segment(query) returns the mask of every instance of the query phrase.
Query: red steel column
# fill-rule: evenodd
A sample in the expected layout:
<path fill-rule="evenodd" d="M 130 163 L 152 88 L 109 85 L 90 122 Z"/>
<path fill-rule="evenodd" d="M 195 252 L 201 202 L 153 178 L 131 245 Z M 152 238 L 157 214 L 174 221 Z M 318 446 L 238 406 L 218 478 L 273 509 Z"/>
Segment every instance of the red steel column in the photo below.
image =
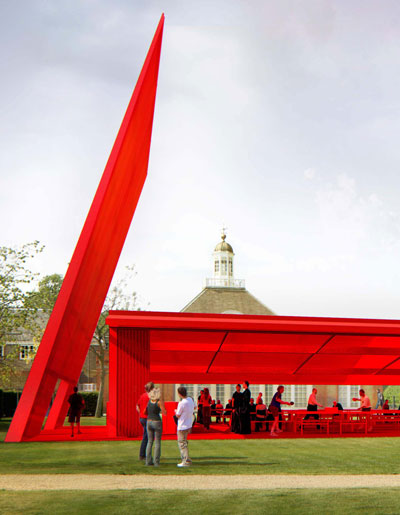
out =
<path fill-rule="evenodd" d="M 138 414 L 136 410 L 136 404 L 140 396 L 144 391 L 144 386 L 150 379 L 150 345 L 149 330 L 143 329 L 119 328 L 117 331 L 117 341 L 116 352 L 117 356 L 116 367 L 116 389 L 115 394 L 116 408 L 116 436 L 123 436 L 132 437 L 140 435 L 142 431 Z"/>
<path fill-rule="evenodd" d="M 117 435 L 117 380 L 117 329 L 110 327 L 109 332 L 109 400 L 107 404 L 107 424 L 108 432 L 110 437 L 116 437 Z"/>

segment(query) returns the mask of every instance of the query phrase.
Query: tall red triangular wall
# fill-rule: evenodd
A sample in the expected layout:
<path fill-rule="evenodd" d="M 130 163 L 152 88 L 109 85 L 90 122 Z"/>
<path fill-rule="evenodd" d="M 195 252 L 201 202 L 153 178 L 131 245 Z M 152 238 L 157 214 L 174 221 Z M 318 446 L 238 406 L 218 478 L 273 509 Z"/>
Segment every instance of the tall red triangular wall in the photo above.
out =
<path fill-rule="evenodd" d="M 40 345 L 15 414 L 6 437 L 6 442 L 19 442 L 37 435 L 40 431 L 54 391 L 58 381 L 62 380 L 49 415 L 46 427 L 54 427 L 62 423 L 67 411 L 67 398 L 78 381 L 103 304 L 140 196 L 147 173 L 157 84 L 164 19 L 162 15 L 143 67 L 79 239 L 68 269 L 59 295 Z"/>

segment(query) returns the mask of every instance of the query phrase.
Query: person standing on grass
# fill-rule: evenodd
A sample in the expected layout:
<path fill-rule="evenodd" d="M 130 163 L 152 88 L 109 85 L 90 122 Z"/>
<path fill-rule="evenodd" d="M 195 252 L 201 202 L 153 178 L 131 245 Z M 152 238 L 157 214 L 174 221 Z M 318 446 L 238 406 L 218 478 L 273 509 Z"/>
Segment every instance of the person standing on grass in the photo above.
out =
<path fill-rule="evenodd" d="M 74 424 L 76 421 L 77 429 L 77 433 L 81 435 L 80 426 L 80 419 L 81 413 L 85 405 L 85 402 L 82 395 L 78 394 L 78 389 L 75 385 L 74 389 L 74 393 L 69 397 L 68 402 L 70 404 L 69 421 L 71 428 L 71 437 L 74 437 Z"/>
<path fill-rule="evenodd" d="M 187 391 L 185 387 L 181 386 L 177 390 L 180 400 L 177 409 L 175 410 L 175 414 L 178 420 L 177 433 L 177 439 L 182 461 L 176 465 L 179 467 L 188 467 L 192 462 L 189 456 L 188 445 L 188 435 L 191 430 L 193 422 L 194 404 L 193 400 L 189 397 L 187 397 Z"/>
<path fill-rule="evenodd" d="M 276 437 L 277 433 L 281 433 L 283 431 L 279 427 L 279 418 L 281 411 L 281 405 L 293 405 L 293 402 L 287 402 L 282 400 L 282 395 L 284 391 L 284 387 L 285 386 L 281 385 L 277 387 L 277 391 L 274 395 L 269 406 L 269 410 L 274 417 L 274 421 L 271 428 L 271 436 Z"/>
<path fill-rule="evenodd" d="M 162 424 L 160 413 L 165 415 L 167 414 L 164 403 L 161 399 L 161 393 L 159 388 L 154 388 L 148 393 L 149 399 L 147 407 L 147 429 L 148 441 L 146 449 L 146 466 L 152 466 L 150 465 L 159 466 L 160 464 L 161 450 Z M 154 461 L 152 455 L 153 441 L 155 446 L 154 453 Z"/>
<path fill-rule="evenodd" d="M 139 421 L 142 426 L 143 430 L 143 435 L 139 453 L 139 459 L 144 461 L 146 458 L 146 450 L 148 441 L 147 426 L 147 407 L 149 400 L 149 392 L 154 389 L 154 382 L 148 382 L 145 386 L 145 391 L 140 397 L 136 405 L 136 409 L 139 415 Z"/>

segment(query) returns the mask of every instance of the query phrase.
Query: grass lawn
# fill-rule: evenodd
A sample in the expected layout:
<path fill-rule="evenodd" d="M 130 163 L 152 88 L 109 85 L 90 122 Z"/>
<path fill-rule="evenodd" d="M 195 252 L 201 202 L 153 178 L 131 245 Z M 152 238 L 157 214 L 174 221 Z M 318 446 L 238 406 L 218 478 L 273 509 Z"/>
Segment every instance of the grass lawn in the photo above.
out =
<path fill-rule="evenodd" d="M 210 513 L 243 515 L 254 514 L 332 514 L 383 514 L 387 515 L 399 513 L 398 502 L 399 492 L 396 488 L 377 492 L 373 489 L 356 489 L 337 492 L 325 490 L 245 491 L 247 490 L 201 492 L 172 490 L 162 491 L 121 491 L 101 492 L 97 491 L 81 492 L 62 491 L 44 492 L 0 492 L 0 511 L 3 515 L 19 513 L 30 514 L 55 514 L 60 515 L 73 513 L 88 514 L 108 513 L 108 515 L 126 513 L 154 514 L 158 513 L 169 514 L 184 513 L 209 515 Z"/>
<path fill-rule="evenodd" d="M 190 452 L 194 462 L 193 468 L 182 470 L 176 468 L 179 456 L 176 441 L 163 441 L 161 467 L 157 469 L 145 467 L 138 459 L 140 442 L 128 441 L 80 442 L 75 441 L 44 443 L 3 443 L 5 433 L 9 422 L 0 420 L 1 441 L 0 446 L 0 474 L 19 473 L 25 474 L 63 473 L 156 474 L 271 474 L 400 474 L 400 438 L 359 438 L 264 440 L 198 440 L 189 442 Z M 89 419 L 89 423 L 93 423 L 93 419 Z"/>

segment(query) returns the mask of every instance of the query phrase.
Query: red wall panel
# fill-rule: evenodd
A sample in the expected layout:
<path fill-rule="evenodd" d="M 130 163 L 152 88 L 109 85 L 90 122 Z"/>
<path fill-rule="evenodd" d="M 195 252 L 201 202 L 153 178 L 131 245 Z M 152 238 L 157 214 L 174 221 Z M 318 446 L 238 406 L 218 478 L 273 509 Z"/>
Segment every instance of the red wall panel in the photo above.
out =
<path fill-rule="evenodd" d="M 137 330 L 119 328 L 117 331 L 116 368 L 116 381 L 113 386 L 115 390 L 116 414 L 116 436 L 123 436 L 132 437 L 141 434 L 142 429 L 136 409 L 136 404 L 140 396 L 144 391 L 144 386 L 150 379 L 150 347 L 149 330 L 143 329 L 135 329 Z"/>

